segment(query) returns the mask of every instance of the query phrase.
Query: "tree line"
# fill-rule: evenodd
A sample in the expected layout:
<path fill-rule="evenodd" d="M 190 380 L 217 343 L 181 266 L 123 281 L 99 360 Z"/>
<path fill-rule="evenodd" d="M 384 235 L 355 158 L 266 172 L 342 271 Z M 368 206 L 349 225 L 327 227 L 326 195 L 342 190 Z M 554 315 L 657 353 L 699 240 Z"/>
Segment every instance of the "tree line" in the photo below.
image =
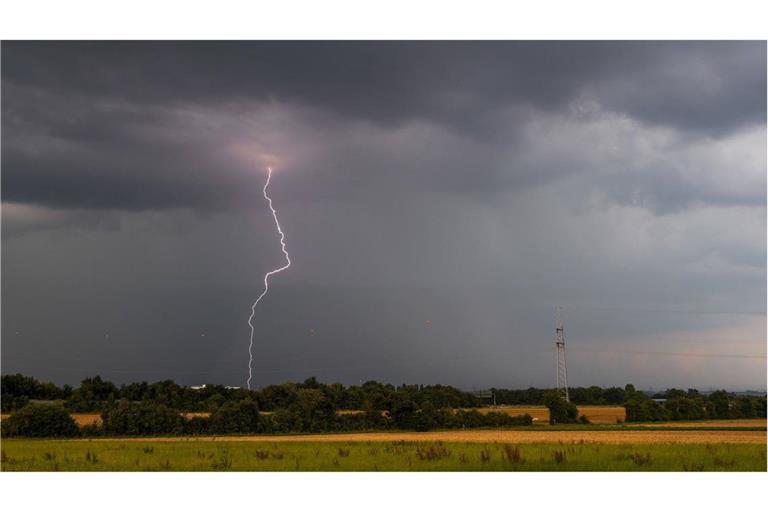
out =
<path fill-rule="evenodd" d="M 21 408 L 31 400 L 59 400 L 70 412 L 96 412 L 120 400 L 149 402 L 188 412 L 212 412 L 227 402 L 248 399 L 256 403 L 261 411 L 273 411 L 290 406 L 296 402 L 304 390 L 317 390 L 334 410 L 390 410 L 397 402 L 412 401 L 418 404 L 429 403 L 436 408 L 470 408 L 482 405 L 485 401 L 451 386 L 435 385 L 404 385 L 397 386 L 370 381 L 360 385 L 346 386 L 339 383 L 328 384 L 320 382 L 313 376 L 300 383 L 289 382 L 253 390 L 213 385 L 195 388 L 180 385 L 169 379 L 153 383 L 143 382 L 126 384 L 119 386 L 98 376 L 84 379 L 76 389 L 66 385 L 62 387 L 19 374 L 2 376 L 2 412 L 7 413 Z"/>
<path fill-rule="evenodd" d="M 187 412 L 211 412 L 226 402 L 247 399 L 254 401 L 261 411 L 272 411 L 290 406 L 303 389 L 318 389 L 336 410 L 389 410 L 396 401 L 410 400 L 420 404 L 427 402 L 438 408 L 470 408 L 484 406 L 494 401 L 501 405 L 543 405 L 549 389 L 541 388 L 513 389 L 491 388 L 490 398 L 482 398 L 450 386 L 436 385 L 394 385 L 370 381 L 360 385 L 345 386 L 339 383 L 324 384 L 312 377 L 300 383 L 289 382 L 265 387 L 258 390 L 249 390 L 209 384 L 199 389 L 180 385 L 169 379 L 153 383 L 137 382 L 118 386 L 98 376 L 84 379 L 76 389 L 66 384 L 62 387 L 19 374 L 2 376 L 2 412 L 7 413 L 21 408 L 31 400 L 60 400 L 70 412 L 98 412 L 107 405 L 121 400 L 151 402 Z M 572 402 L 579 405 L 624 405 L 631 400 L 638 401 L 649 399 L 649 394 L 637 390 L 631 383 L 623 387 L 570 387 L 569 394 Z M 694 389 L 686 390 L 670 389 L 664 392 L 654 394 L 653 398 L 674 400 L 682 397 L 694 400 L 709 396 Z"/>
<path fill-rule="evenodd" d="M 259 410 L 258 404 L 250 398 L 227 401 L 207 415 L 186 415 L 161 403 L 121 400 L 110 403 L 101 411 L 101 423 L 78 427 L 70 413 L 61 404 L 41 403 L 29 403 L 1 422 L 3 437 L 71 437 L 171 435 L 274 434 L 398 430 L 426 431 L 436 429 L 493 428 L 532 425 L 531 415 L 512 416 L 502 413 L 492 412 L 484 414 L 475 409 L 438 409 L 428 402 L 420 404 L 408 399 L 395 401 L 390 410 L 383 411 L 371 409 L 340 414 L 319 389 L 301 389 L 291 405 L 265 413 Z"/>
<path fill-rule="evenodd" d="M 213 385 L 197 388 L 181 386 L 169 380 L 153 383 L 142 382 L 118 386 L 97 376 L 83 380 L 78 388 L 63 387 L 18 374 L 2 376 L 2 410 L 13 414 L 2 422 L 2 435 L 35 437 L 178 434 L 183 435 L 254 434 L 387 430 L 391 429 L 424 431 L 435 429 L 502 427 L 532 424 L 530 415 L 512 416 L 499 412 L 481 413 L 476 408 L 486 404 L 487 400 L 449 386 L 435 385 L 392 385 L 370 381 L 358 386 L 320 383 L 313 376 L 301 383 L 287 383 L 251 390 Z M 567 402 L 554 390 L 531 388 L 524 390 L 493 389 L 497 403 L 543 405 L 549 407 L 551 424 L 588 423 L 588 418 L 579 415 L 575 404 L 624 405 L 627 422 L 766 417 L 766 397 L 739 396 L 722 391 L 704 394 L 692 389 L 686 391 L 674 389 L 653 396 L 656 400 L 629 384 L 622 388 L 568 388 L 573 401 Z M 70 416 L 70 412 L 100 412 L 102 421 L 98 424 L 79 428 Z M 188 415 L 195 412 L 210 413 L 206 415 Z"/>
<path fill-rule="evenodd" d="M 650 398 L 643 393 L 635 392 L 629 395 L 625 407 L 627 422 L 644 422 L 690 420 L 713 419 L 766 418 L 766 397 L 750 396 L 739 396 L 720 390 L 705 395 L 694 389 L 686 391 L 675 389 L 671 389 L 663 393 Z"/>
<path fill-rule="evenodd" d="M 371 381 L 358 386 L 320 383 L 314 376 L 302 382 L 267 386 L 259 390 L 250 390 L 213 385 L 197 388 L 181 386 L 169 380 L 153 383 L 134 383 L 118 386 L 97 376 L 83 380 L 78 388 L 58 387 L 20 374 L 2 376 L 2 409 L 12 415 L 2 423 L 3 436 L 58 437 L 112 435 L 149 435 L 260 434 L 386 430 L 395 429 L 424 431 L 434 429 L 500 427 L 532 424 L 530 415 L 512 416 L 501 413 L 482 414 L 473 408 L 482 403 L 474 395 L 449 386 L 435 385 L 408 385 L 396 386 Z M 100 412 L 101 423 L 79 428 L 71 417 L 70 412 Z M 184 414 L 205 411 L 208 415 Z"/>

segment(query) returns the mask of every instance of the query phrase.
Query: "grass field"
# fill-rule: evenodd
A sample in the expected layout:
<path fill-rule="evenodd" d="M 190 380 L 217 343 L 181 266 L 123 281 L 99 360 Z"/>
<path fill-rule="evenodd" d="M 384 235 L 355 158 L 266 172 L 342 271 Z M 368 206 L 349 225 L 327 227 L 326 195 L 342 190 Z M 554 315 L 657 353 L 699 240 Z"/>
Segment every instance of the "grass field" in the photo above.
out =
<path fill-rule="evenodd" d="M 721 420 L 617 425 L 614 418 L 620 407 L 594 407 L 582 411 L 593 415 L 594 424 L 549 426 L 538 422 L 532 426 L 497 430 L 486 429 L 419 432 L 386 432 L 198 437 L 177 437 L 57 440 L 3 439 L 1 470 L 6 471 L 204 471 L 228 470 L 263 471 L 597 471 L 766 471 L 766 419 Z M 487 408 L 513 415 L 527 413 L 542 420 L 547 409 L 526 407 Z M 82 425 L 99 420 L 98 415 L 77 413 L 74 418 Z"/>
<path fill-rule="evenodd" d="M 189 440 L 173 442 L 138 440 L 131 442 L 120 440 L 86 440 L 64 441 L 42 440 L 7 440 L 2 443 L 2 471 L 9 471 L 346 471 L 766 471 L 765 444 L 650 444 L 646 443 L 612 444 L 582 442 L 562 443 L 523 443 L 370 441 L 366 442 L 274 442 Z"/>

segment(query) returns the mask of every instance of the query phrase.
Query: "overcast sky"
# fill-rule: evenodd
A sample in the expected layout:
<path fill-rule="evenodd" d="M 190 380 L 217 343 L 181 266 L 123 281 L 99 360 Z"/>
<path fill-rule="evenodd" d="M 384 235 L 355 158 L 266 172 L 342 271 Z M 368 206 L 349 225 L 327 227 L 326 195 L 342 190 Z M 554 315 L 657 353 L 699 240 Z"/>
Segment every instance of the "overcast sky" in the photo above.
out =
<path fill-rule="evenodd" d="M 450 42 L 4 43 L 2 47 L 2 369 L 69 384 L 95 373 L 118 382 L 170 379 L 186 384 L 210 382 L 244 386 L 247 375 L 250 303 L 262 292 L 263 273 L 283 264 L 279 240 L 261 192 L 269 164 L 275 169 L 270 189 L 294 266 L 272 278 L 270 292 L 255 312 L 254 386 L 315 376 L 323 381 L 444 383 L 464 388 L 550 386 L 554 384 L 554 306 L 562 305 L 571 386 L 635 384 L 644 388 L 689 387 L 766 388 L 766 46 L 764 42 Z"/>

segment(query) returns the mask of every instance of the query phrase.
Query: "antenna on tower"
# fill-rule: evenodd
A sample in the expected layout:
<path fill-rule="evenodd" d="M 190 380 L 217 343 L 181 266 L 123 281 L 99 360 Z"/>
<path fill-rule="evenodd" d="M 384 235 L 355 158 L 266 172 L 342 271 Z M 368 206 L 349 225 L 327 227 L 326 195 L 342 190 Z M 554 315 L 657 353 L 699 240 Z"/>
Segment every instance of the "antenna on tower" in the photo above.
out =
<path fill-rule="evenodd" d="M 569 401 L 569 396 L 567 378 L 567 371 L 565 349 L 565 343 L 563 325 L 561 318 L 561 309 L 558 305 L 555 310 L 556 316 L 556 390 L 562 394 L 566 401 Z"/>

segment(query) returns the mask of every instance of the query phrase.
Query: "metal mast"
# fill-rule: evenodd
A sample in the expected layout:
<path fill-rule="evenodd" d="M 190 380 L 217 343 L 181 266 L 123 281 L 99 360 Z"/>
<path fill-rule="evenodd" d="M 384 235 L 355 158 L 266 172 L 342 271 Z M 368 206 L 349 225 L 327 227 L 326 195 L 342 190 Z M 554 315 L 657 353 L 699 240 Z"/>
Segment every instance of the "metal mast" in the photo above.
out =
<path fill-rule="evenodd" d="M 567 371 L 565 349 L 565 343 L 563 327 L 561 316 L 561 309 L 558 305 L 556 308 L 556 383 L 557 391 L 563 395 L 566 401 L 569 401 L 569 396 L 567 378 Z"/>

